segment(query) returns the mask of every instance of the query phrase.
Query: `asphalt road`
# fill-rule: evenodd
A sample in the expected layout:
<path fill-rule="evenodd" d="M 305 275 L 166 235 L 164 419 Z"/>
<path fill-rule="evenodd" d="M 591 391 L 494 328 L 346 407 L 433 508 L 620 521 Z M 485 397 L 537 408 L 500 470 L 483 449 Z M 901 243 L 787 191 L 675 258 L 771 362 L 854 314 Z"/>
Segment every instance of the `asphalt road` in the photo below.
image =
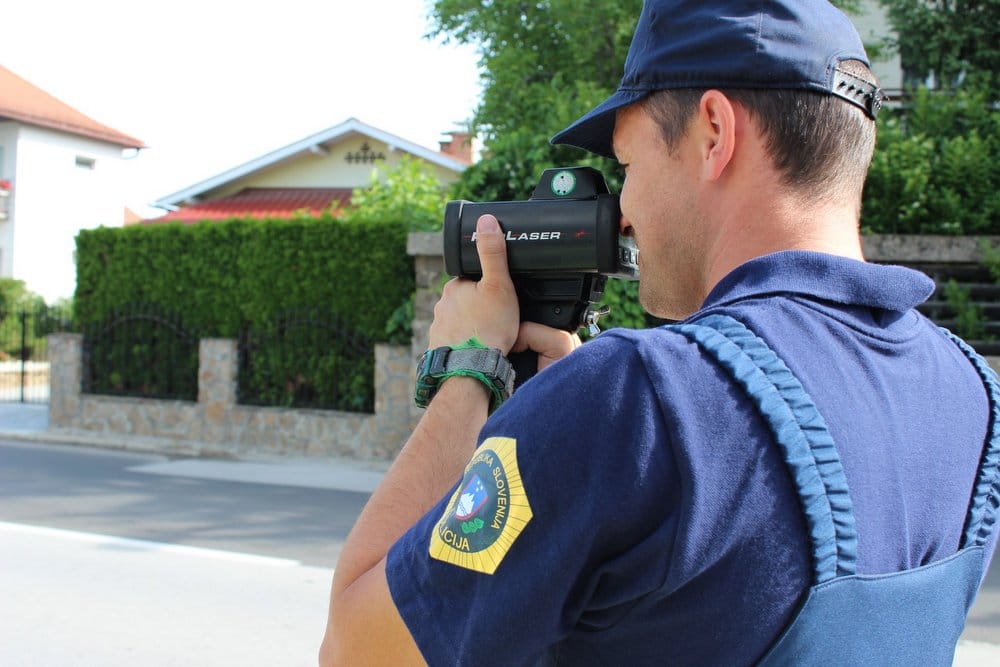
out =
<path fill-rule="evenodd" d="M 0 664 L 9 667 L 43 667 L 69 665 L 88 667 L 165 667 L 169 666 L 244 667 L 314 667 L 325 621 L 329 587 L 329 569 L 301 565 L 294 561 L 150 542 L 117 539 L 91 534 L 0 523 L 0 547 L 3 565 L 0 569 Z"/>
<path fill-rule="evenodd" d="M 195 477 L 199 470 L 246 465 L 232 462 L 172 462 L 161 456 L 130 454 L 63 445 L 0 442 L 0 517 L 2 521 L 184 545 L 293 559 L 309 565 L 333 569 L 346 536 L 369 494 L 314 486 L 299 486 L 295 478 L 279 478 L 264 472 L 243 482 Z M 301 483 L 315 485 L 303 471 Z M 173 468 L 179 475 L 167 474 Z"/>
<path fill-rule="evenodd" d="M 345 538 L 378 476 L 358 470 L 336 470 L 288 463 L 272 465 L 198 460 L 174 461 L 161 457 L 46 444 L 0 441 L 0 666 L 71 665 L 108 667 L 186 665 L 313 665 L 325 617 L 330 575 Z M 964 667 L 1000 664 L 1000 566 L 993 565 L 970 616 L 954 665 Z"/>
<path fill-rule="evenodd" d="M 326 616 L 330 577 L 344 540 L 369 493 L 327 487 L 368 488 L 374 479 L 362 471 L 317 470 L 292 464 L 269 465 L 214 461 L 171 461 L 167 458 L 34 443 L 0 442 L 0 665 L 7 667 L 63 665 L 114 667 L 185 665 L 314 666 Z"/>

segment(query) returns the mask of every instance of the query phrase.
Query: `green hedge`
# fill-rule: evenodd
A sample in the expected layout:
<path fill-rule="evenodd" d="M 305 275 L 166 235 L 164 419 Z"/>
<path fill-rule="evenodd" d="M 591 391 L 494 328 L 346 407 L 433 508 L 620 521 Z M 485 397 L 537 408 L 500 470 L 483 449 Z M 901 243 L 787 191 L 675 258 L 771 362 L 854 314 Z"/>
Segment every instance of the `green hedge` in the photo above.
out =
<path fill-rule="evenodd" d="M 984 235 L 1000 233 L 1000 116 L 993 94 L 977 89 L 934 92 L 919 88 L 905 106 L 897 109 L 885 108 L 879 117 L 878 143 L 865 186 L 861 222 L 864 232 L 914 234 Z"/>
<path fill-rule="evenodd" d="M 76 316 L 79 327 L 95 324 L 129 304 L 152 303 L 180 315 L 188 328 L 204 337 L 236 338 L 248 327 L 258 334 L 274 329 L 284 314 L 302 308 L 318 309 L 351 327 L 345 334 L 374 341 L 387 339 L 386 326 L 396 311 L 407 303 L 414 289 L 413 262 L 406 252 L 406 223 L 358 219 L 342 220 L 328 216 L 287 220 L 235 220 L 193 224 L 169 223 L 81 231 L 77 237 L 77 267 Z M 369 396 L 354 403 L 370 405 L 372 382 L 370 367 L 362 369 L 348 383 Z M 330 382 L 329 378 L 315 377 L 317 383 Z"/>

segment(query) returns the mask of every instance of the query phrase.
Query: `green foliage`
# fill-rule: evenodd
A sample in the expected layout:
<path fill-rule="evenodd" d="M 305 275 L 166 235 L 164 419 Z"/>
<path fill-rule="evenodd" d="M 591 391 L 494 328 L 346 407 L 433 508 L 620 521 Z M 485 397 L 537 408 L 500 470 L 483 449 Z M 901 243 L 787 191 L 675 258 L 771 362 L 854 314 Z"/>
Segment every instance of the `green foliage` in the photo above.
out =
<path fill-rule="evenodd" d="M 384 178 L 377 169 L 373 171 L 368 186 L 353 190 L 351 204 L 339 217 L 346 223 L 352 223 L 356 220 L 389 222 L 406 221 L 410 231 L 436 231 L 441 229 L 444 209 L 447 200 L 444 190 L 435 176 L 428 172 L 419 160 L 404 156 L 398 166 L 385 172 Z"/>
<path fill-rule="evenodd" d="M 531 4 L 506 0 L 484 3 L 479 0 L 435 0 L 431 10 L 433 33 L 462 43 L 475 45 L 479 50 L 483 89 L 481 101 L 472 121 L 472 131 L 482 138 L 485 158 L 464 173 L 453 196 L 478 200 L 523 199 L 529 195 L 543 169 L 557 165 L 591 165 L 605 172 L 613 189 L 621 184 L 614 162 L 597 158 L 575 148 L 550 146 L 547 139 L 604 99 L 619 83 L 631 35 L 641 7 L 641 0 L 618 2 L 589 2 L 584 9 L 574 0 L 548 0 Z"/>
<path fill-rule="evenodd" d="M 909 82 L 924 82 L 932 71 L 942 88 L 951 88 L 959 86 L 974 73 L 984 78 L 989 86 L 996 92 L 1000 70 L 1000 0 L 880 0 L 881 5 L 885 7 L 896 36 L 887 39 L 888 45 L 899 52 Z"/>
<path fill-rule="evenodd" d="M 378 170 L 373 171 L 369 185 L 365 188 L 356 188 L 352 194 L 352 203 L 339 218 L 346 224 L 351 224 L 355 221 L 381 221 L 385 222 L 406 221 L 408 232 L 440 231 L 443 224 L 443 212 L 448 199 L 446 191 L 420 161 L 404 156 L 398 166 L 386 172 L 384 179 L 380 178 Z M 411 291 L 396 307 L 386 322 L 384 333 L 387 341 L 396 344 L 408 344 L 412 336 L 413 302 L 414 295 Z"/>
<path fill-rule="evenodd" d="M 981 89 L 963 89 L 952 92 L 934 92 L 921 88 L 915 92 L 911 107 L 905 111 L 886 109 L 879 117 L 878 143 L 865 186 L 862 215 L 863 231 L 877 233 L 970 234 L 995 234 L 1000 232 L 1000 115 L 992 107 L 988 93 Z"/>
<path fill-rule="evenodd" d="M 638 282 L 634 281 L 615 279 L 609 279 L 606 284 L 604 295 L 601 303 L 610 307 L 610 312 L 599 320 L 598 324 L 602 330 L 614 327 L 633 328 L 644 328 L 650 324 L 648 317 L 639 302 L 638 295 Z"/>
<path fill-rule="evenodd" d="M 986 327 L 987 320 L 982 307 L 971 300 L 971 290 L 967 287 L 963 287 L 955 279 L 951 279 L 943 286 L 943 296 L 955 314 L 955 333 L 963 338 L 971 340 L 991 340 L 991 336 L 987 336 Z"/>
<path fill-rule="evenodd" d="M 978 244 L 981 252 L 983 265 L 987 268 L 994 281 L 1000 284 L 1000 248 L 995 247 L 988 239 L 981 239 Z"/>
<path fill-rule="evenodd" d="M 389 318 L 386 324 L 385 331 L 386 341 L 393 344 L 406 345 L 410 343 L 412 336 L 412 323 L 414 318 L 415 298 L 415 291 L 399 305 Z"/>
<path fill-rule="evenodd" d="M 98 323 L 125 304 L 152 303 L 183 317 L 186 327 L 204 337 L 237 338 L 247 326 L 262 335 L 274 332 L 274 327 L 290 310 L 314 308 L 340 319 L 348 329 L 335 334 L 345 339 L 384 340 L 388 320 L 414 290 L 413 263 L 406 253 L 406 224 L 395 220 L 362 218 L 360 210 L 341 220 L 328 215 L 315 219 L 279 220 L 238 220 L 190 225 L 167 224 L 81 231 L 77 238 L 77 272 L 76 317 L 82 326 Z M 311 374 L 309 382 L 323 386 L 340 381 L 357 396 L 349 400 L 356 405 L 370 405 L 373 393 L 371 365 L 354 364 L 348 368 L 331 361 L 327 367 L 309 356 L 311 366 L 275 381 L 295 384 L 298 372 Z M 327 349 L 336 349 L 327 333 Z"/>
<path fill-rule="evenodd" d="M 0 313 L 10 311 L 16 308 L 37 308 L 44 305 L 44 300 L 39 296 L 28 290 L 24 282 L 11 278 L 0 278 Z"/>
<path fill-rule="evenodd" d="M 88 393 L 195 401 L 198 394 L 199 339 L 197 331 L 192 329 L 175 314 L 155 304 L 130 304 L 117 309 L 102 320 L 84 328 L 85 346 L 84 390 Z"/>
<path fill-rule="evenodd" d="M 71 303 L 64 301 L 50 306 L 46 305 L 43 298 L 27 289 L 24 282 L 10 278 L 0 278 L 0 360 L 24 358 L 30 360 L 45 360 L 45 336 L 53 332 L 69 330 L 72 308 Z"/>
<path fill-rule="evenodd" d="M 277 320 L 254 326 L 244 343 L 244 348 L 251 353 L 244 356 L 239 375 L 240 400 L 244 403 L 290 407 L 307 407 L 372 412 L 374 399 L 370 385 L 374 370 L 371 341 L 353 331 L 348 318 L 331 316 L 322 309 L 296 310 Z"/>

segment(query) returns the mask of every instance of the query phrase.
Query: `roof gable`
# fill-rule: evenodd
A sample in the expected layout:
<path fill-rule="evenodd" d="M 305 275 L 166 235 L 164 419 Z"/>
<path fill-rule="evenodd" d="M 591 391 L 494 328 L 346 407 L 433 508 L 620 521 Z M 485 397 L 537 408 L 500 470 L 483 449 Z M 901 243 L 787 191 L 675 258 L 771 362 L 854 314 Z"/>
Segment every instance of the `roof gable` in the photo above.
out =
<path fill-rule="evenodd" d="M 113 129 L 94 120 L 33 85 L 0 65 L 0 119 L 8 118 L 27 124 L 49 128 L 114 144 L 127 148 L 146 148 L 142 141 Z"/>
<path fill-rule="evenodd" d="M 353 135 L 360 135 L 386 144 L 458 174 L 467 168 L 468 164 L 449 156 L 429 149 L 364 123 L 354 118 L 350 118 L 344 122 L 252 160 L 162 198 L 152 205 L 164 208 L 170 208 L 193 200 L 203 194 L 288 159 L 299 155 L 322 150 L 324 145 L 336 143 Z"/>

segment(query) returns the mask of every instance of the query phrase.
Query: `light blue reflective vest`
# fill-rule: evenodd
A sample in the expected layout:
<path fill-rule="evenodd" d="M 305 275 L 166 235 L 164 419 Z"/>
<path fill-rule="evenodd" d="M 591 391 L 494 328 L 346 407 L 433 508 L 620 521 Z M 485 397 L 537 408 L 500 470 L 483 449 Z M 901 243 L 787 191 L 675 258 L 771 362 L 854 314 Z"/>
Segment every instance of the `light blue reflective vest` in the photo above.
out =
<path fill-rule="evenodd" d="M 812 555 L 812 585 L 795 618 L 758 665 L 851 666 L 894 665 L 951 666 L 955 648 L 984 573 L 986 545 L 997 516 L 1000 455 L 1000 387 L 995 373 L 967 344 L 945 331 L 971 361 L 985 384 L 990 406 L 988 436 L 974 486 L 959 550 L 952 556 L 918 568 L 882 575 L 856 575 L 857 537 L 850 495 L 835 445 L 822 417 L 797 378 L 766 344 L 736 319 L 722 315 L 709 315 L 694 322 L 671 327 L 694 341 L 728 370 L 758 408 L 771 429 L 797 488 L 809 533 Z"/>

